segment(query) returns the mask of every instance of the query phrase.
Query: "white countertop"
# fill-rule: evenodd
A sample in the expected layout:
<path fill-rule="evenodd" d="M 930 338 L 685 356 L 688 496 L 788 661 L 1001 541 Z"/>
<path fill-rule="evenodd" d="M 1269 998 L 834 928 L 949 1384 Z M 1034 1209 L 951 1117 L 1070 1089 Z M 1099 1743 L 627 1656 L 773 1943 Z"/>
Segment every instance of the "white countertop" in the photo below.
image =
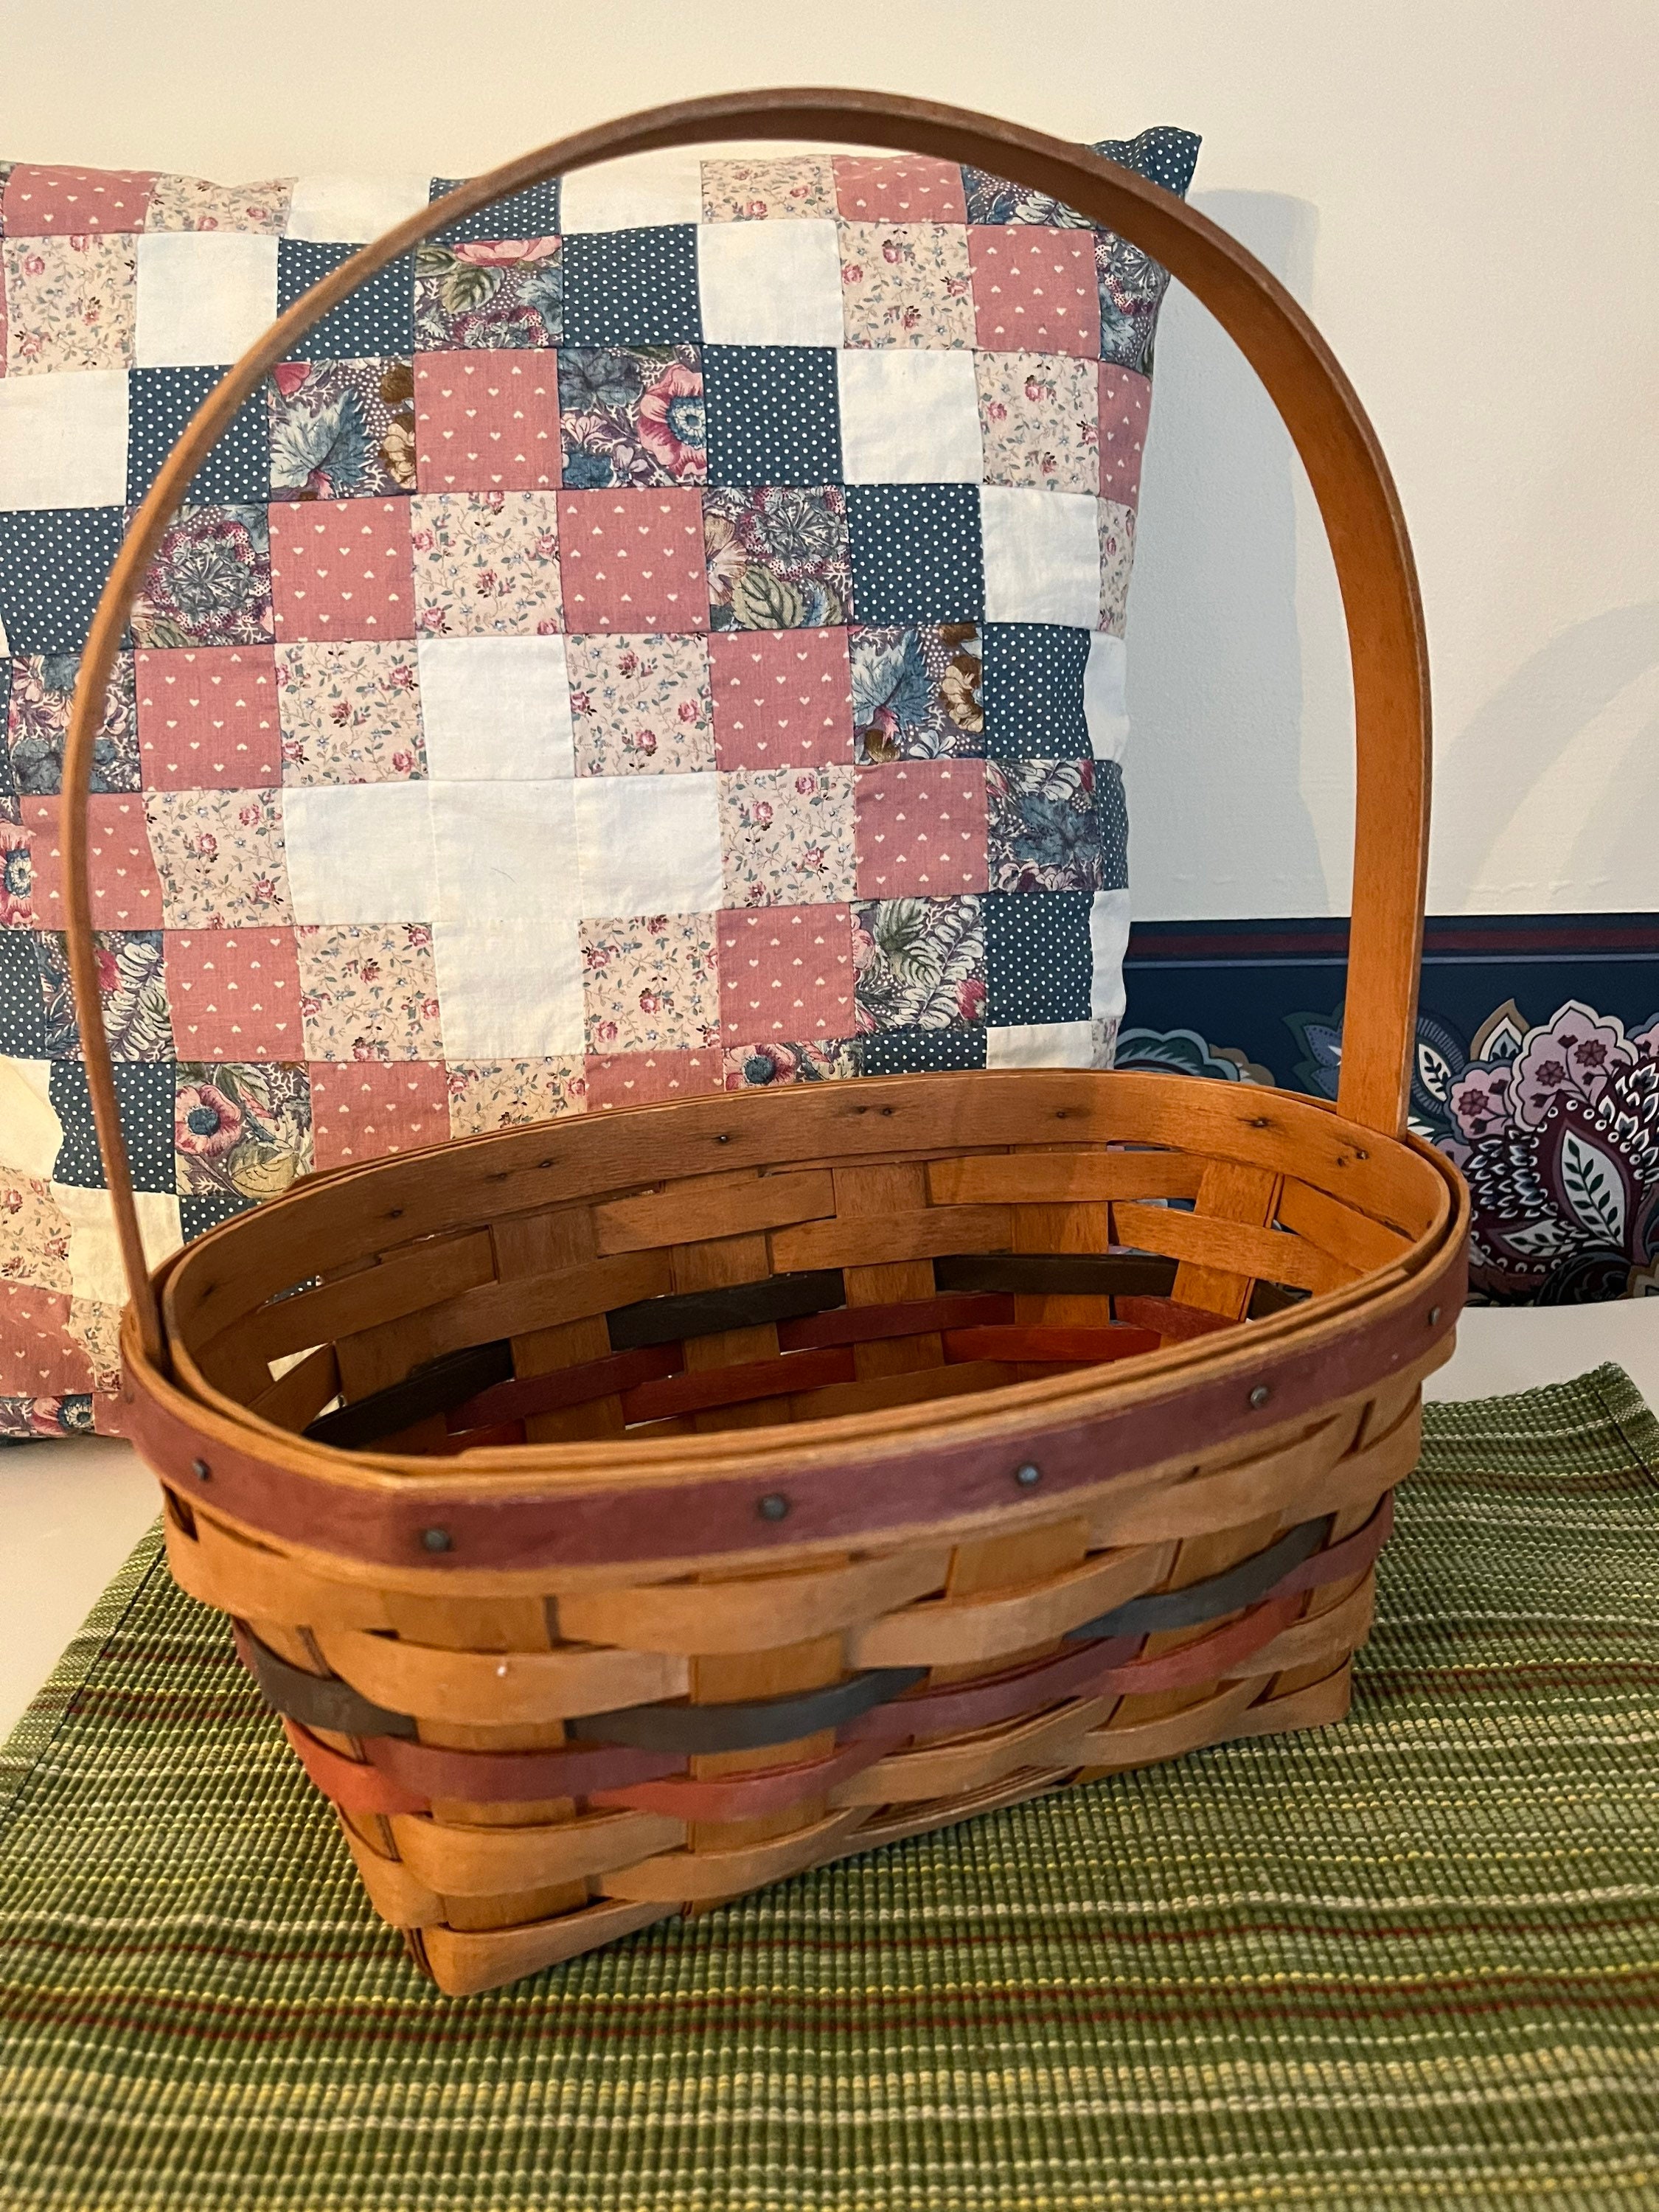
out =
<path fill-rule="evenodd" d="M 9 1732 L 102 1590 L 157 1512 L 157 1491 L 130 1447 L 113 1439 L 86 1438 L 0 1449 L 1 1571 L 7 1587 L 3 1619 L 0 1620 L 0 1738 Z M 1659 1298 L 1589 1306 L 1471 1310 L 1462 1319 L 1457 1352 L 1427 1387 L 1432 1399 L 1468 1399 L 1509 1393 L 1571 1378 L 1609 1359 L 1620 1363 L 1650 1405 L 1659 1407 Z"/>

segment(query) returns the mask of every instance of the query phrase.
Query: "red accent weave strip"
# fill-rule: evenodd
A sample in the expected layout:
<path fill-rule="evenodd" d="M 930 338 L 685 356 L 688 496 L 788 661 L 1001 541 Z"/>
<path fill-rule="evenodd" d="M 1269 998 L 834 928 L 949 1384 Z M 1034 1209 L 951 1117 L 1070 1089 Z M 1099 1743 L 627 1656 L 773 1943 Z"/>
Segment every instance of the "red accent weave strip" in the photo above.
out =
<path fill-rule="evenodd" d="M 802 1391 L 855 1379 L 850 1346 L 786 1355 L 779 1358 L 677 1375 L 661 1381 L 648 1382 L 623 1394 L 622 1403 L 624 1421 L 636 1423 Z"/>
<path fill-rule="evenodd" d="M 1182 1342 L 1238 1326 L 1236 1322 L 1170 1298 L 1148 1296 L 1121 1296 L 1113 1301 L 1116 1320 L 1132 1326 L 1157 1332 L 1164 1343 Z"/>
<path fill-rule="evenodd" d="M 1394 1492 L 1385 1492 L 1366 1524 L 1338 1544 L 1316 1553 L 1280 1580 L 1271 1595 L 1275 1596 L 1305 1592 L 1364 1570 L 1375 1561 L 1394 1524 Z"/>
<path fill-rule="evenodd" d="M 451 1411 L 446 1419 L 451 1433 L 518 1422 L 626 1391 L 633 1387 L 677 1372 L 684 1363 L 683 1346 L 672 1343 L 623 1352 L 543 1374 L 515 1378 L 490 1387 Z M 476 1448 L 477 1439 L 469 1441 L 466 1449 Z"/>
<path fill-rule="evenodd" d="M 1023 1325 L 979 1327 L 949 1330 L 945 1336 L 946 1359 L 963 1363 L 983 1360 L 1085 1364 L 1103 1364 L 1158 1350 L 1160 1339 L 1150 1330 L 1119 1326 L 1095 1328 Z"/>
<path fill-rule="evenodd" d="M 380 1814 L 416 1813 L 429 1811 L 429 1800 L 404 1788 L 375 1765 L 350 1760 L 320 1741 L 298 1723 L 284 1717 L 281 1725 L 312 1782 L 324 1795 L 349 1811 Z"/>
<path fill-rule="evenodd" d="M 848 1345 L 983 1324 L 1012 1323 L 1016 1315 L 1013 1297 L 999 1293 L 952 1293 L 926 1299 L 840 1309 L 778 1324 L 780 1348 L 785 1352 L 834 1345 Z"/>

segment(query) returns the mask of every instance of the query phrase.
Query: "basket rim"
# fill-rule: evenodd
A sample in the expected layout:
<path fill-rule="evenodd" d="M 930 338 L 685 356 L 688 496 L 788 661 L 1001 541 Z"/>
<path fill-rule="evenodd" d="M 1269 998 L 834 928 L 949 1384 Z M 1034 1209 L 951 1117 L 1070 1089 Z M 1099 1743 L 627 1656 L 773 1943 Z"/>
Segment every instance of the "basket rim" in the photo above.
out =
<path fill-rule="evenodd" d="M 1273 1091 L 1275 1115 L 1311 1130 L 1353 1129 L 1368 1147 L 1394 1147 L 1436 1178 L 1446 1202 L 1398 1260 L 1263 1320 L 1100 1366 L 902 1407 L 698 1435 L 489 1447 L 445 1460 L 331 1446 L 276 1426 L 206 1382 L 182 1343 L 172 1342 L 173 1380 L 144 1358 L 130 1307 L 124 1321 L 125 1385 L 141 1449 L 186 1489 L 195 1448 L 256 1466 L 279 1486 L 286 1478 L 347 1510 L 473 1516 L 501 1508 L 638 1504 L 642 1496 L 714 1495 L 764 1480 L 804 1482 L 851 1474 L 872 1483 L 894 1459 L 936 1462 L 1053 1449 L 1094 1428 L 1163 1419 L 1176 1440 L 1172 1464 L 1194 1455 L 1177 1440 L 1201 1433 L 1206 1448 L 1237 1432 L 1253 1449 L 1255 1438 L 1401 1370 L 1449 1338 L 1463 1300 L 1469 1198 L 1451 1162 L 1415 1135 L 1389 1139 L 1347 1123 L 1324 1101 Z M 186 1247 L 155 1272 L 159 1291 L 234 1250 L 240 1224 L 269 1218 L 316 1190 L 319 1177 Z M 1029 1502 L 1034 1513 L 1091 1486 L 1082 1470 Z M 1098 1073 L 1096 1079 L 1184 1091 L 1188 1077 Z M 804 1527 L 764 1542 L 768 1555 L 810 1549 L 817 1538 Z M 622 1114 L 686 1114 L 704 1101 L 620 1109 Z M 1206 1430 L 1195 1407 L 1201 1397 L 1233 1408 Z M 334 1172 L 333 1185 L 385 1171 L 385 1160 Z M 464 1141 L 483 1148 L 526 1133 L 522 1126 Z M 396 1158 L 402 1167 L 455 1149 L 441 1145 Z M 1249 1396 L 1266 1382 L 1273 1412 L 1265 1419 Z M 1321 1373 L 1340 1369 L 1346 1382 L 1321 1391 Z M 216 1496 L 204 1502 L 240 1520 L 235 1506 Z M 450 1580 L 464 1567 L 459 1558 L 435 1565 Z M 1116 1480 L 1124 1469 L 1103 1467 L 1093 1485 Z M 959 1084 L 958 1075 L 895 1080 Z M 890 1525 L 917 1525 L 916 1516 L 895 1514 Z M 758 1532 L 736 1549 L 759 1548 Z"/>

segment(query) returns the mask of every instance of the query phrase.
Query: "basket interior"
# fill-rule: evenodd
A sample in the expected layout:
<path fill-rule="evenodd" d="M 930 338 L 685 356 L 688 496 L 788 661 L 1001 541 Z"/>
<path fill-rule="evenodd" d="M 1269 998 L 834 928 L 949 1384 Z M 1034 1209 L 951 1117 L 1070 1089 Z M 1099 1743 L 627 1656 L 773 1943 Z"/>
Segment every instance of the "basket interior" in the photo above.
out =
<path fill-rule="evenodd" d="M 660 1437 L 878 1413 L 1139 1356 L 1271 1314 L 1402 1261 L 1445 1207 L 1442 1180 L 1401 1147 L 1373 1156 L 1321 1109 L 1275 1097 L 1273 1115 L 1242 1114 L 1179 1079 L 1055 1076 L 1035 1072 L 848 1085 L 858 1105 L 797 1093 L 654 1108 L 499 1135 L 326 1178 L 192 1248 L 167 1291 L 177 1340 L 205 1383 L 266 1420 L 343 1449 L 430 1455 L 505 1446 Z M 520 1203 L 536 1177 L 575 1185 L 550 1202 Z M 992 1144 L 1014 1103 L 1029 1138 Z M 1288 1139 L 1299 1172 L 1282 1169 Z"/>

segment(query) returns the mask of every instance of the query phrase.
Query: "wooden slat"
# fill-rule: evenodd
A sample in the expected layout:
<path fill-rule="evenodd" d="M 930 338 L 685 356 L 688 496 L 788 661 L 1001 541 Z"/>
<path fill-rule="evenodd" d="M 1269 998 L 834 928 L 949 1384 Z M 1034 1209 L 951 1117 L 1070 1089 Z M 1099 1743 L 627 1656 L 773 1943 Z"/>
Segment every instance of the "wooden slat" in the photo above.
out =
<path fill-rule="evenodd" d="M 1297 1179 L 1285 1177 L 1277 1202 L 1275 1216 L 1278 1222 L 1349 1268 L 1363 1273 L 1395 1265 L 1409 1249 L 1410 1240 L 1398 1231 Z"/>
<path fill-rule="evenodd" d="M 942 1206 L 858 1219 L 838 1218 L 779 1231 L 770 1238 L 773 1263 L 781 1271 L 927 1259 L 945 1254 L 1008 1250 L 1012 1240 L 1012 1215 L 1008 1208 L 992 1206 Z"/>
<path fill-rule="evenodd" d="M 1201 1304 L 1224 1297 L 1242 1308 L 1255 1279 L 1285 1284 L 1316 1293 L 1338 1288 L 1355 1279 L 1356 1271 L 1295 1237 L 1243 1223 L 1197 1213 L 1181 1213 L 1152 1207 L 1126 1206 L 1116 1209 L 1117 1232 L 1126 1245 L 1175 1257 L 1184 1263 L 1176 1279 L 1176 1303 Z M 1238 1292 L 1218 1286 L 1223 1280 L 1243 1286 Z"/>
<path fill-rule="evenodd" d="M 786 1877 L 811 1866 L 861 1824 L 865 1809 L 859 1806 L 830 1814 L 777 1839 L 732 1849 L 676 1851 L 641 1861 L 629 1868 L 599 1876 L 597 1884 L 605 1895 L 641 1902 L 713 1902 Z"/>
<path fill-rule="evenodd" d="M 804 1173 L 703 1178 L 633 1198 L 597 1206 L 592 1214 L 598 1253 L 606 1255 L 691 1243 L 748 1231 L 780 1228 L 833 1215 L 836 1210 L 833 1179 L 827 1170 Z"/>
<path fill-rule="evenodd" d="M 799 1643 L 847 1629 L 943 1586 L 951 1556 L 945 1548 L 909 1551 L 826 1568 L 733 1580 L 650 1585 L 566 1595 L 557 1602 L 560 1634 L 573 1640 L 612 1644 L 634 1650 L 703 1655 L 726 1654 Z"/>
<path fill-rule="evenodd" d="M 1021 1152 L 929 1162 L 927 1172 L 931 1200 L 934 1206 L 962 1204 L 1033 1204 L 1196 1197 L 1205 1163 L 1180 1152 L 1119 1151 Z"/>
<path fill-rule="evenodd" d="M 848 1663 L 862 1668 L 916 1665 L 933 1667 L 992 1662 L 1034 1648 L 1131 1599 L 1158 1587 L 1174 1561 L 1175 1545 L 1168 1543 L 1114 1549 L 1063 1569 L 1037 1584 L 1010 1593 L 993 1586 L 988 1593 L 918 1603 L 876 1620 L 848 1640 Z"/>
<path fill-rule="evenodd" d="M 276 1425 L 296 1431 L 303 1429 L 340 1391 L 338 1360 L 331 1343 L 317 1346 L 251 1401 L 250 1410 Z"/>
<path fill-rule="evenodd" d="M 329 1668 L 378 1705 L 418 1716 L 423 1725 L 429 1721 L 456 1722 L 497 1729 L 520 1723 L 538 1723 L 684 1696 L 689 1681 L 685 1660 L 651 1652 L 616 1650 L 565 1650 L 501 1654 L 431 1646 L 347 1629 L 326 1628 L 316 1631 L 317 1645 Z"/>
<path fill-rule="evenodd" d="M 556 1270 L 592 1264 L 597 1257 L 592 1213 L 585 1206 L 568 1206 L 496 1220 L 491 1229 L 497 1277 L 503 1285 L 540 1277 Z M 531 1328 L 520 1324 L 513 1332 L 511 1346 L 514 1373 L 518 1377 L 537 1376 L 606 1357 L 611 1349 L 605 1316 L 589 1312 Z M 534 1443 L 621 1436 L 625 1426 L 617 1391 L 548 1409 L 526 1419 L 525 1439 Z"/>
<path fill-rule="evenodd" d="M 1212 1244 L 1206 1231 L 1201 1245 L 1195 1241 L 1176 1250 L 1182 1262 L 1170 1292 L 1174 1301 L 1214 1310 L 1231 1320 L 1243 1319 L 1249 1311 L 1257 1270 L 1248 1264 L 1227 1263 L 1221 1248 Z M 1206 1165 L 1194 1211 L 1206 1219 L 1256 1227 L 1271 1222 L 1279 1181 L 1271 1170 L 1217 1160 Z M 1134 1224 L 1143 1218 L 1139 1209 L 1126 1207 L 1122 1235 L 1128 1240 L 1136 1234 Z"/>
<path fill-rule="evenodd" d="M 916 1212 L 927 1207 L 928 1197 L 925 1169 L 917 1162 L 861 1163 L 839 1162 L 834 1170 L 837 1216 L 850 1224 Z M 931 1260 L 919 1257 L 847 1267 L 842 1271 L 848 1312 L 929 1298 L 937 1288 Z M 854 1373 L 859 1383 L 870 1383 L 888 1376 L 941 1370 L 945 1363 L 939 1331 L 922 1328 L 890 1340 L 866 1340 L 855 1345 Z"/>
<path fill-rule="evenodd" d="M 264 1356 L 270 1358 L 402 1318 L 492 1280 L 495 1271 L 489 1231 L 483 1231 L 404 1250 L 374 1266 L 264 1308 L 246 1324 Z"/>
<path fill-rule="evenodd" d="M 608 1258 L 470 1290 L 437 1307 L 338 1341 L 342 1367 L 353 1398 L 401 1376 L 445 1352 L 605 1312 L 607 1308 L 665 1293 L 672 1287 L 667 1255 L 647 1252 Z M 368 1385 L 356 1377 L 370 1354 L 396 1370 Z"/>
<path fill-rule="evenodd" d="M 392 1815 L 388 1823 L 401 1859 L 416 1878 L 441 1895 L 486 1895 L 606 1872 L 643 1856 L 678 1847 L 685 1842 L 684 1823 L 657 1813 L 624 1812 L 592 1815 L 562 1823 L 510 1827 L 476 1827 L 438 1821 L 426 1815 Z"/>

